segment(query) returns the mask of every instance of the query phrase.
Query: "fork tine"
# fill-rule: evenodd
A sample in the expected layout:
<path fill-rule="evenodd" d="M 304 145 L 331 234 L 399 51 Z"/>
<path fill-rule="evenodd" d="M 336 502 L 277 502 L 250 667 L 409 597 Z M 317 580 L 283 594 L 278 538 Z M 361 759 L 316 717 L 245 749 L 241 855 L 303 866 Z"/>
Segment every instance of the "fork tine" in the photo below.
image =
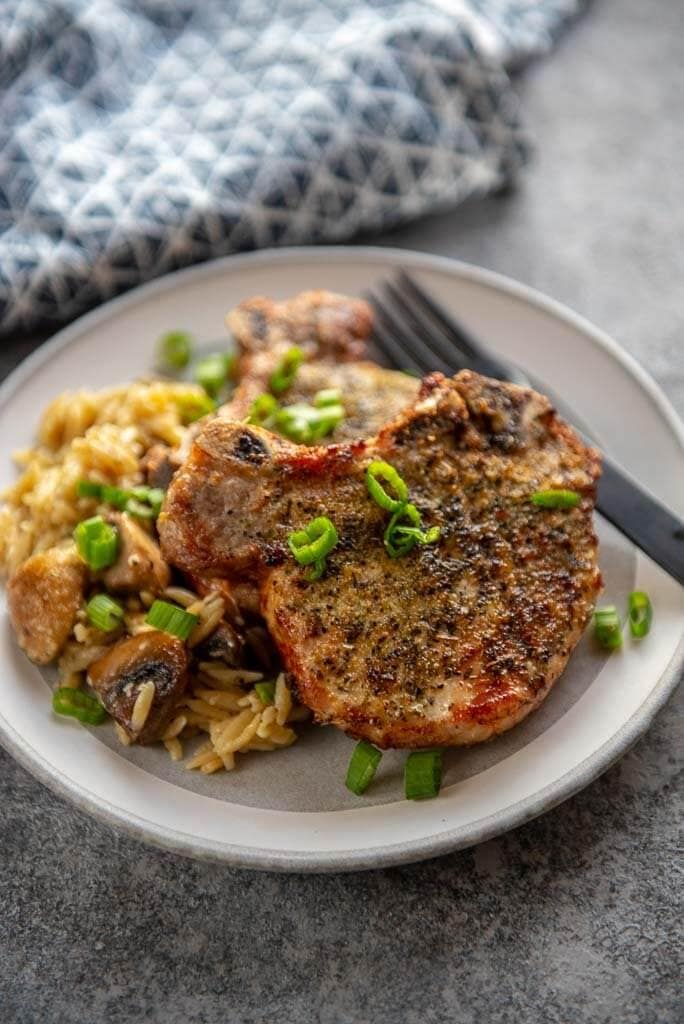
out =
<path fill-rule="evenodd" d="M 394 342 L 395 350 L 400 349 L 402 356 L 402 363 L 393 358 L 396 365 L 411 367 L 417 366 L 422 374 L 435 370 L 440 370 L 451 377 L 453 370 L 446 361 L 436 354 L 420 335 L 407 324 L 406 319 L 396 308 L 393 299 L 375 290 L 370 293 L 379 324 L 384 328 L 385 337 L 381 340 Z M 407 364 L 407 357 L 412 361 Z"/>
<path fill-rule="evenodd" d="M 413 355 L 410 348 L 407 348 L 401 339 L 401 335 L 397 335 L 384 316 L 384 309 L 378 302 L 375 294 L 372 292 L 368 295 L 375 313 L 373 328 L 373 338 L 378 348 L 392 366 L 417 373 L 421 377 L 428 371 L 429 367 L 421 365 Z"/>
<path fill-rule="evenodd" d="M 487 350 L 477 341 L 459 324 L 404 270 L 399 270 L 398 275 L 404 295 L 421 309 L 460 352 L 471 368 L 484 375 L 504 380 L 513 380 L 524 384 L 529 383 L 522 373 L 515 368 L 499 360 Z"/>
<path fill-rule="evenodd" d="M 455 345 L 451 337 L 440 328 L 436 328 L 434 322 L 430 320 L 416 303 L 405 296 L 399 288 L 391 280 L 383 283 L 384 290 L 401 312 L 404 318 L 408 320 L 412 329 L 412 333 L 417 333 L 433 355 L 433 368 L 435 358 L 441 362 L 440 369 L 444 366 L 448 367 L 447 374 L 452 375 L 469 364 L 469 357 L 464 355 Z"/>

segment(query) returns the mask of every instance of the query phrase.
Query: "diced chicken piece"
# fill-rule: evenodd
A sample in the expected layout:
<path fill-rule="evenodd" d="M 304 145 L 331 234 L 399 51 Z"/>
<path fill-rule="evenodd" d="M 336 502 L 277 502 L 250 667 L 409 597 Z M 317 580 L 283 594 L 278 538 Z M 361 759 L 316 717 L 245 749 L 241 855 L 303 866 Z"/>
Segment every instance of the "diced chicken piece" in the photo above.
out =
<path fill-rule="evenodd" d="M 104 573 L 103 579 L 107 589 L 115 592 L 128 593 L 138 593 L 143 590 L 147 590 L 158 593 L 168 586 L 170 581 L 170 568 L 162 556 L 159 545 L 137 522 L 125 513 L 111 513 L 107 518 L 118 529 L 120 540 L 119 555 L 116 562 Z"/>
<path fill-rule="evenodd" d="M 187 685 L 188 655 L 184 643 L 174 636 L 160 631 L 147 631 L 118 643 L 88 668 L 88 681 L 97 693 L 105 707 L 133 742 L 145 744 L 159 740 L 171 720 Z"/>
<path fill-rule="evenodd" d="M 20 646 L 33 662 L 46 665 L 58 656 L 72 631 L 78 610 L 83 601 L 88 569 L 80 558 L 73 543 L 35 554 L 26 560 L 11 578 L 8 587 L 8 602 L 10 618 Z"/>

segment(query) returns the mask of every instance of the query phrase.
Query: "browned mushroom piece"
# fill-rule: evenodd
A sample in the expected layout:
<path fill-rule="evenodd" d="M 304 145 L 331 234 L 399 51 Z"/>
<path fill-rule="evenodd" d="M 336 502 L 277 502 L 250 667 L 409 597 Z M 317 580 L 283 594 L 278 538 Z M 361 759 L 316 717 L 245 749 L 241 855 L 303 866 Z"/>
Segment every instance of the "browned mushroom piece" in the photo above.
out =
<path fill-rule="evenodd" d="M 30 659 L 39 664 L 47 664 L 58 656 L 71 633 L 78 610 L 83 601 L 88 570 L 72 543 L 33 554 L 22 564 L 11 578 L 8 585 L 8 599 L 9 615 L 20 645 Z"/>
<path fill-rule="evenodd" d="M 156 444 L 149 449 L 142 460 L 141 467 L 145 475 L 146 481 L 149 486 L 166 490 L 182 461 L 179 457 L 177 451 L 163 444 Z"/>
<path fill-rule="evenodd" d="M 169 585 L 171 575 L 169 567 L 163 558 L 158 543 L 131 517 L 125 513 L 113 512 L 106 517 L 117 528 L 120 540 L 119 554 L 116 562 L 104 572 L 103 581 L 108 590 L 121 593 L 137 593 L 146 589 L 156 594 Z"/>
<path fill-rule="evenodd" d="M 244 646 L 244 639 L 234 626 L 224 620 L 220 622 L 214 631 L 204 640 L 194 648 L 194 653 L 201 661 L 220 660 L 230 667 L 239 667 Z"/>
<path fill-rule="evenodd" d="M 177 705 L 185 690 L 187 683 L 188 657 L 184 643 L 176 637 L 160 631 L 146 631 L 116 644 L 88 668 L 88 680 L 107 710 L 123 729 L 131 741 L 143 744 L 151 743 L 159 739 L 174 715 Z"/>

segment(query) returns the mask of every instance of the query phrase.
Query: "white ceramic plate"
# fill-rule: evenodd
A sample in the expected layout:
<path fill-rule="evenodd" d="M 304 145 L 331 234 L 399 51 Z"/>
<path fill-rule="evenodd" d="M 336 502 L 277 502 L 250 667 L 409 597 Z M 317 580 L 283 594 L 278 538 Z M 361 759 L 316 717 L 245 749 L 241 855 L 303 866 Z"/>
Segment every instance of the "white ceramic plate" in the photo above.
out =
<path fill-rule="evenodd" d="M 437 800 L 411 804 L 402 800 L 402 755 L 385 754 L 375 784 L 364 799 L 353 798 L 342 785 L 352 742 L 332 729 L 309 728 L 296 746 L 276 754 L 249 754 L 234 773 L 205 777 L 170 762 L 162 748 L 121 748 L 108 725 L 92 731 L 51 715 L 46 678 L 16 650 L 3 603 L 0 607 L 0 734 L 6 747 L 40 779 L 85 809 L 136 836 L 183 853 L 214 858 L 245 867 L 308 871 L 359 869 L 421 859 L 481 841 L 527 821 L 581 789 L 623 753 L 647 727 L 676 682 L 683 658 L 684 590 L 599 521 L 606 598 L 623 604 L 634 587 L 650 592 L 656 611 L 654 632 L 640 645 L 627 640 L 623 652 L 606 657 L 586 637 L 543 707 L 510 733 L 491 744 L 448 754 L 443 791 Z M 563 393 L 614 456 L 674 509 L 684 513 L 684 430 L 673 410 L 649 378 L 610 339 L 563 307 L 494 274 L 439 258 L 388 249 L 318 248 L 269 252 L 217 261 L 162 279 L 105 306 L 75 323 L 24 363 L 0 389 L 0 486 L 13 480 L 10 452 L 30 443 L 39 412 L 57 392 L 79 386 L 101 387 L 149 373 L 156 339 L 169 328 L 186 327 L 205 343 L 222 337 L 225 310 L 256 292 L 282 298 L 306 288 L 321 287 L 355 294 L 399 265 L 409 268 L 476 333 Z"/>

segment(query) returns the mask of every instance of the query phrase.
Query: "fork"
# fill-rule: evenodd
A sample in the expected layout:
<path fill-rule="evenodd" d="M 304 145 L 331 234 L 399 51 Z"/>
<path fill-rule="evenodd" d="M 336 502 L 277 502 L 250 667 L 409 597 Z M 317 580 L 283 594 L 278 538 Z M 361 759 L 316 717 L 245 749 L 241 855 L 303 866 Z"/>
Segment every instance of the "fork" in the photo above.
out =
<path fill-rule="evenodd" d="M 546 385 L 518 366 L 503 360 L 461 325 L 408 273 L 400 271 L 394 280 L 385 281 L 371 290 L 369 297 L 375 313 L 373 339 L 378 349 L 391 365 L 420 375 L 437 370 L 449 376 L 467 368 L 483 375 L 533 388 L 549 396 L 561 415 L 576 427 L 586 442 L 591 443 L 590 433 L 566 402 L 550 392 Z M 603 516 L 681 584 L 684 584 L 684 522 L 645 490 L 617 464 L 604 454 L 602 475 L 597 492 L 597 508 Z"/>

